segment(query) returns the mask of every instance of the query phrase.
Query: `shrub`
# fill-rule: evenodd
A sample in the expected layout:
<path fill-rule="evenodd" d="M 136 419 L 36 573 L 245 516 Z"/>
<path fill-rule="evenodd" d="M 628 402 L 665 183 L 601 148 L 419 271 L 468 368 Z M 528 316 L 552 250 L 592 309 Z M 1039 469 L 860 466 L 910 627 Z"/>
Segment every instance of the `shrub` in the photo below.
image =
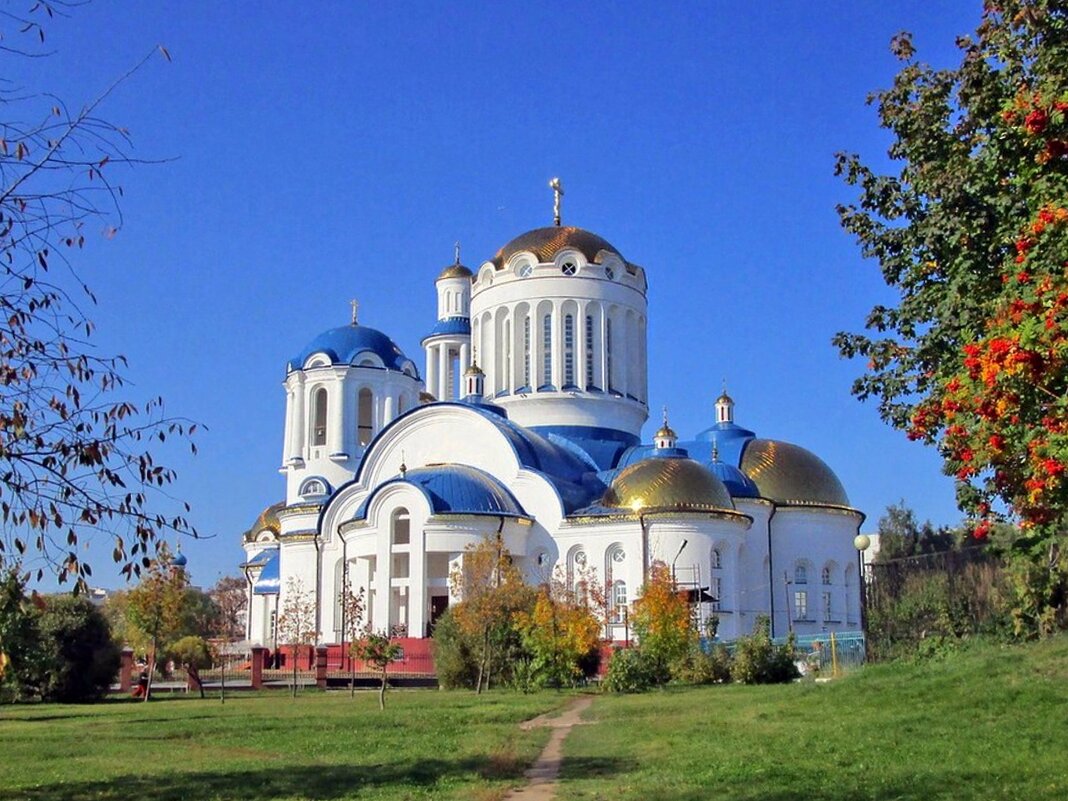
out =
<path fill-rule="evenodd" d="M 74 702 L 97 700 L 105 695 L 119 668 L 120 652 L 112 639 L 108 623 L 99 609 L 83 598 L 68 596 L 55 596 L 48 599 L 40 616 L 40 628 L 42 637 L 43 661 L 40 679 L 40 690 L 42 698 L 49 701 Z"/>
<path fill-rule="evenodd" d="M 659 682 L 654 660 L 638 648 L 616 650 L 609 662 L 604 684 L 606 690 L 619 693 L 633 693 L 645 691 Z"/>
<path fill-rule="evenodd" d="M 16 569 L 11 568 L 0 573 L 0 700 L 20 700 L 37 695 L 36 685 L 39 678 L 41 660 L 43 656 L 39 626 L 39 610 L 24 594 L 24 582 Z"/>
<path fill-rule="evenodd" d="M 434 665 L 440 687 L 444 689 L 474 688 L 478 673 L 478 656 L 468 639 L 459 628 L 450 608 L 435 622 L 432 639 Z"/>
<path fill-rule="evenodd" d="M 769 632 L 769 623 L 767 617 L 760 615 L 751 635 L 741 637 L 737 642 L 730 671 L 732 680 L 744 684 L 784 683 L 799 678 L 800 674 L 794 662 L 794 650 L 792 638 L 786 645 L 778 646 L 772 642 Z"/>
<path fill-rule="evenodd" d="M 699 685 L 731 682 L 732 659 L 726 647 L 721 644 L 715 644 L 708 653 L 698 646 L 694 648 L 682 658 L 671 665 L 672 679 L 678 683 Z"/>

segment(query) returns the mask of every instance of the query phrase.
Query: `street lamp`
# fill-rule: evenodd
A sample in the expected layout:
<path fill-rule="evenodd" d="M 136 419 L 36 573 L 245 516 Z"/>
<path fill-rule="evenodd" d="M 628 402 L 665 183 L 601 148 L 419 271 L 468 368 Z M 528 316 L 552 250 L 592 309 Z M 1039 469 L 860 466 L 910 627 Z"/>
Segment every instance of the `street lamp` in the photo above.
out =
<path fill-rule="evenodd" d="M 865 534 L 858 534 L 854 539 L 853 543 L 857 552 L 859 583 L 860 596 L 859 603 L 861 631 L 864 637 L 864 649 L 865 661 L 867 661 L 869 651 L 868 646 L 868 639 L 866 605 L 867 605 L 863 554 L 871 545 L 871 538 Z"/>

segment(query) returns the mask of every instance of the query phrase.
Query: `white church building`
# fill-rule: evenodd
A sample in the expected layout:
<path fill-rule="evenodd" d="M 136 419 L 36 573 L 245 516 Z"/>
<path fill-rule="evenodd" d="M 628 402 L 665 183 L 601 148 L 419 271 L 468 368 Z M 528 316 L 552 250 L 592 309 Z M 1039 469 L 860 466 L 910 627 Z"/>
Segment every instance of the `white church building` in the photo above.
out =
<path fill-rule="evenodd" d="M 605 639 L 624 640 L 628 610 L 655 560 L 665 563 L 699 606 L 702 619 L 717 614 L 721 639 L 748 633 L 759 615 L 770 615 L 776 636 L 860 628 L 858 560 L 853 541 L 865 516 L 851 506 L 841 481 L 819 457 L 796 445 L 759 436 L 735 422 L 735 403 L 725 392 L 709 405 L 710 425 L 687 441 L 678 437 L 665 420 L 648 443 L 640 435 L 649 416 L 647 345 L 647 273 L 606 240 L 586 230 L 561 225 L 557 223 L 519 235 L 473 271 L 456 261 L 436 276 L 437 318 L 422 341 L 425 360 L 417 366 L 388 335 L 356 320 L 317 335 L 285 364 L 286 409 L 281 469 L 286 481 L 285 501 L 266 508 L 243 538 L 249 587 L 247 634 L 252 644 L 277 647 L 275 627 L 291 577 L 315 597 L 321 643 L 343 642 L 339 594 L 345 585 L 364 588 L 371 627 L 415 639 L 429 637 L 436 619 L 455 602 L 448 579 L 473 544 L 499 535 L 529 582 L 540 582 L 553 571 L 573 582 L 579 574 L 593 576 L 610 590 Z"/>

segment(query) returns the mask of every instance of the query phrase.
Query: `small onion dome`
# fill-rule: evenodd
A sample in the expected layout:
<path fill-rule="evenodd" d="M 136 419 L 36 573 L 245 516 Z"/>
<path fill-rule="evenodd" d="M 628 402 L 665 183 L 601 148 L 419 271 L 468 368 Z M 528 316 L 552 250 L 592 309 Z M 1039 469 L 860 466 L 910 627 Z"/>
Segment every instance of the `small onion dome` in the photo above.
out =
<path fill-rule="evenodd" d="M 172 566 L 184 568 L 187 565 L 188 561 L 187 557 L 178 549 L 176 553 L 172 558 L 170 562 Z"/>
<path fill-rule="evenodd" d="M 655 434 L 653 438 L 666 438 L 677 439 L 677 433 L 665 423 Z"/>
<path fill-rule="evenodd" d="M 422 390 L 419 394 L 419 400 L 421 404 L 425 404 L 437 402 L 434 395 L 430 393 Z"/>
<path fill-rule="evenodd" d="M 456 278 L 470 278 L 473 274 L 469 268 L 457 262 L 446 266 L 440 273 L 437 280 Z"/>
<path fill-rule="evenodd" d="M 407 358 L 396 343 L 385 334 L 371 327 L 354 323 L 323 332 L 316 337 L 293 358 L 289 362 L 289 370 L 301 370 L 309 358 L 318 353 L 324 354 L 332 365 L 343 364 L 357 364 L 362 353 L 368 353 L 378 357 L 386 369 L 406 372 L 417 378 L 418 374 L 413 362 Z"/>
<path fill-rule="evenodd" d="M 484 373 L 477 363 L 473 363 L 465 370 L 464 375 L 465 377 L 470 376 L 477 376 L 484 375 Z"/>
<path fill-rule="evenodd" d="M 600 236 L 580 228 L 568 226 L 550 226 L 529 231 L 515 238 L 500 248 L 492 260 L 496 269 L 500 270 L 512 255 L 521 251 L 531 251 L 541 263 L 551 262 L 557 253 L 566 248 L 572 248 L 582 253 L 589 262 L 599 263 L 601 259 L 599 255 L 604 250 L 623 258 L 617 249 Z"/>
<path fill-rule="evenodd" d="M 612 482 L 602 501 L 604 506 L 640 511 L 734 511 L 728 488 L 705 467 L 689 458 L 661 458 L 651 457 L 638 462 L 622 470 Z"/>
<path fill-rule="evenodd" d="M 717 404 L 734 404 L 733 400 L 724 390 L 715 402 Z"/>
<path fill-rule="evenodd" d="M 284 501 L 270 505 L 261 512 L 252 526 L 244 535 L 245 541 L 254 541 L 262 531 L 267 530 L 271 532 L 277 537 L 281 531 L 281 527 L 280 520 L 278 516 L 279 511 L 285 507 L 286 503 Z"/>
<path fill-rule="evenodd" d="M 849 501 L 843 485 L 828 465 L 810 451 L 789 443 L 758 438 L 749 441 L 742 454 L 740 468 L 756 483 L 761 496 L 782 505 L 816 505 L 849 507 Z"/>

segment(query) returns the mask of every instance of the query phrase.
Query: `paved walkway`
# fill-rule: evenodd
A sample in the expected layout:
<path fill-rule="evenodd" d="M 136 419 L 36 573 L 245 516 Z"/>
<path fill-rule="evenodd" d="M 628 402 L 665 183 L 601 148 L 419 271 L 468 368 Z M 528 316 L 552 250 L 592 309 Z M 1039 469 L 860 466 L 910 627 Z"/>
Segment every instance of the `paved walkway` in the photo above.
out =
<path fill-rule="evenodd" d="M 515 801 L 548 801 L 554 797 L 557 785 L 556 781 L 561 769 L 563 758 L 562 749 L 563 743 L 573 726 L 582 724 L 581 715 L 594 701 L 589 695 L 575 699 L 559 716 L 542 715 L 520 724 L 520 728 L 526 730 L 538 727 L 549 727 L 553 730 L 549 741 L 532 767 L 524 773 L 529 782 L 523 787 L 510 792 L 504 799 Z"/>

